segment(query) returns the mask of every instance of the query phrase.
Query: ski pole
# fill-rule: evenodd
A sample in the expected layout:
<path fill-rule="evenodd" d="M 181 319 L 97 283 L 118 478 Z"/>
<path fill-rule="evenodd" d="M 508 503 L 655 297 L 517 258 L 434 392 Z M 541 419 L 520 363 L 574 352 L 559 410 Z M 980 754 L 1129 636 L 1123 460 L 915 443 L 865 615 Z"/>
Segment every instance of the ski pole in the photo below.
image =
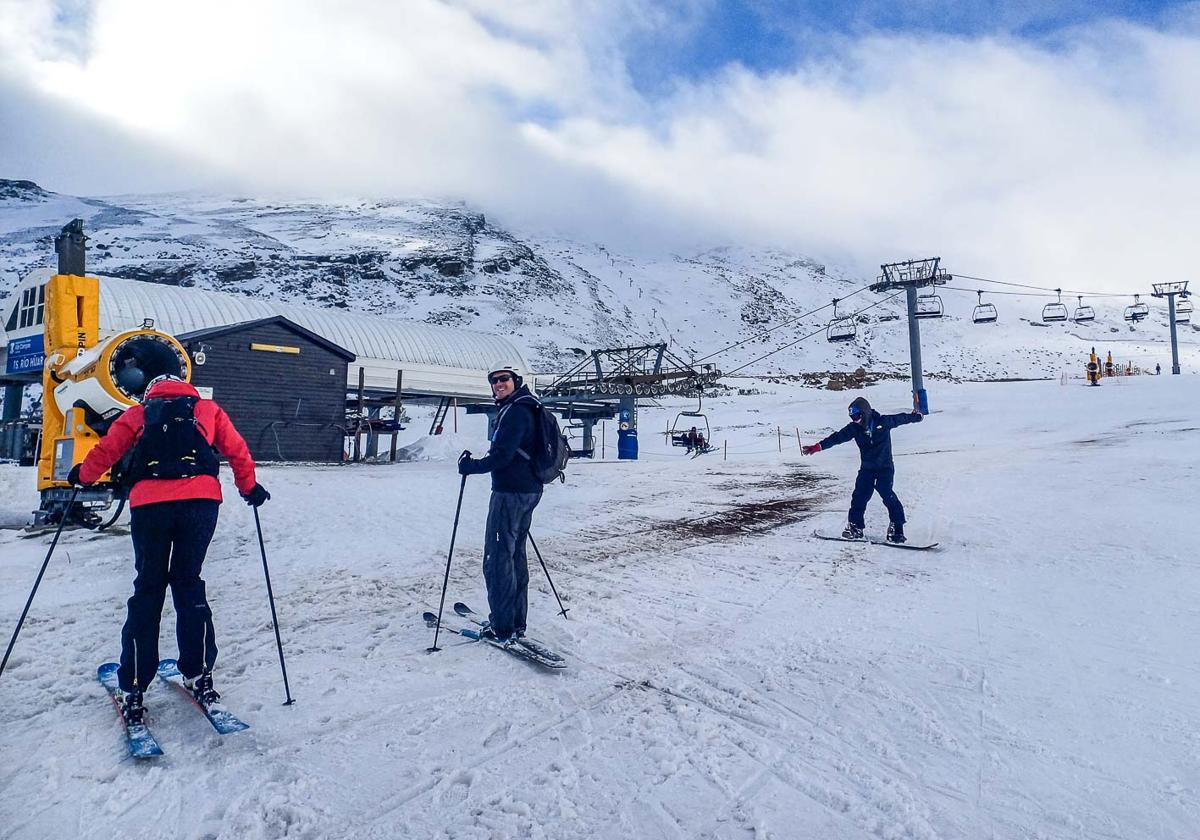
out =
<path fill-rule="evenodd" d="M 437 642 L 440 632 L 440 625 L 447 590 L 453 552 L 467 475 L 462 475 L 459 492 L 445 572 L 433 644 L 426 652 L 430 653 L 438 651 Z"/>
<path fill-rule="evenodd" d="M 2 674 L 11 654 L 20 631 L 26 618 L 37 590 L 39 586 L 60 536 L 68 515 L 74 503 L 79 490 L 77 485 L 73 490 L 56 529 L 53 539 L 13 634 L 8 645 L 2 661 L 0 661 L 0 674 Z"/>
<path fill-rule="evenodd" d="M 292 705 L 295 701 L 290 694 L 290 689 L 287 676 L 283 650 L 270 578 L 258 509 L 254 507 L 254 516 L 268 594 L 283 679 L 285 687 L 285 695 L 286 699 L 284 705 Z"/>
<path fill-rule="evenodd" d="M 533 539 L 531 534 L 528 534 L 529 541 L 533 548 L 545 573 L 552 590 L 560 607 L 560 614 L 565 618 L 569 609 L 564 607 L 555 587 L 547 567 Z"/>

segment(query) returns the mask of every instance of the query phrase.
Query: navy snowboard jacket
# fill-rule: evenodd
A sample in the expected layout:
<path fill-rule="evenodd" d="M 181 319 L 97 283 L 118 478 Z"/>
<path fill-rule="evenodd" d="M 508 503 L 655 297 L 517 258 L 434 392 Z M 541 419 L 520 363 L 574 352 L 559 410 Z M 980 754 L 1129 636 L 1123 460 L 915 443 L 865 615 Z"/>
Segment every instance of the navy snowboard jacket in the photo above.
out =
<path fill-rule="evenodd" d="M 871 408 L 866 422 L 862 424 L 852 422 L 819 442 L 822 450 L 854 439 L 860 449 L 862 470 L 894 470 L 890 432 L 897 426 L 921 421 L 924 417 L 918 413 L 903 413 L 891 415 L 882 415 Z"/>
<path fill-rule="evenodd" d="M 499 403 L 500 408 L 488 455 L 479 459 L 469 459 L 465 465 L 467 474 L 492 473 L 492 492 L 523 493 L 540 493 L 543 489 L 542 482 L 535 476 L 530 459 L 519 452 L 534 453 L 537 441 L 539 402 L 525 384 Z"/>

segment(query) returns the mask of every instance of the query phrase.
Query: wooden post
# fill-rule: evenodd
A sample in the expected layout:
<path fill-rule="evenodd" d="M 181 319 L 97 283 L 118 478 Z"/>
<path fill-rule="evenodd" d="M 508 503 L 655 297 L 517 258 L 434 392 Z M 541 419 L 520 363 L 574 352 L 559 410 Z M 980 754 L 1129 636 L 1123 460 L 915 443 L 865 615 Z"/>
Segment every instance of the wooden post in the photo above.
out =
<path fill-rule="evenodd" d="M 402 380 L 403 374 L 402 370 L 397 370 L 397 377 L 396 394 L 394 406 L 394 417 L 395 429 L 393 432 L 390 449 L 390 462 L 396 462 L 397 443 L 400 419 L 402 415 Z"/>
<path fill-rule="evenodd" d="M 803 445 L 801 439 L 799 431 L 797 426 L 796 430 L 796 434 L 798 446 L 802 448 Z"/>
<path fill-rule="evenodd" d="M 782 448 L 781 426 L 777 426 L 777 438 L 778 450 L 781 454 Z"/>
<path fill-rule="evenodd" d="M 360 365 L 358 374 L 357 405 L 357 414 L 355 430 L 354 451 L 354 461 L 359 462 L 361 455 L 361 423 L 364 411 L 365 368 Z"/>
<path fill-rule="evenodd" d="M 728 449 L 727 444 L 727 439 L 723 441 L 723 460 L 727 460 Z"/>
<path fill-rule="evenodd" d="M 606 459 L 606 421 L 602 421 L 602 460 Z"/>
<path fill-rule="evenodd" d="M 453 397 L 453 430 L 456 435 L 458 432 L 458 406 L 457 397 Z"/>

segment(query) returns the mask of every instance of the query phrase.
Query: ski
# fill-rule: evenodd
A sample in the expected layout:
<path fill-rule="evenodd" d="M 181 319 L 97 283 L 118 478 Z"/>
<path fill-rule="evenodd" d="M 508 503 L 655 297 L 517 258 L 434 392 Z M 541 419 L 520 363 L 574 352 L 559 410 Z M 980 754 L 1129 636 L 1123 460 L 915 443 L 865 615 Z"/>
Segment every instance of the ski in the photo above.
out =
<path fill-rule="evenodd" d="M 148 727 L 144 724 L 129 725 L 121 713 L 119 695 L 120 691 L 117 679 L 118 663 L 104 663 L 97 669 L 97 678 L 106 690 L 125 728 L 128 746 L 131 757 L 138 759 L 150 758 L 163 755 L 163 751 Z"/>
<path fill-rule="evenodd" d="M 867 537 L 852 539 L 841 536 L 822 533 L 814 530 L 813 536 L 821 539 L 828 540 L 855 543 L 861 543 L 917 551 L 923 551 L 932 549 L 938 546 L 937 542 L 925 544 L 915 544 L 910 542 L 900 543 L 894 543 L 876 538 Z"/>
<path fill-rule="evenodd" d="M 178 669 L 176 659 L 164 659 L 159 662 L 158 676 L 165 681 L 170 683 L 190 701 L 192 705 L 204 715 L 218 733 L 224 735 L 250 728 L 248 724 L 242 721 L 226 709 L 218 702 L 206 707 L 195 699 L 183 682 L 184 678 Z"/>
<path fill-rule="evenodd" d="M 566 668 L 566 662 L 561 656 L 537 640 L 521 636 L 517 643 L 545 661 L 541 663 L 549 667 Z M 459 616 L 471 621 L 480 627 L 484 626 L 475 613 L 464 602 L 456 602 L 453 608 Z M 486 637 L 483 641 L 489 641 Z"/>
<path fill-rule="evenodd" d="M 505 645 L 492 638 L 482 635 L 479 630 L 471 627 L 451 628 L 443 622 L 442 626 L 458 634 L 475 641 L 481 641 L 523 660 L 551 669 L 562 669 L 568 666 L 563 658 L 540 643 L 530 639 L 521 639 L 516 643 Z M 465 604 L 455 604 L 456 613 L 479 626 L 480 622 L 473 618 L 473 614 Z M 437 614 L 426 610 L 422 615 L 427 624 L 432 627 L 437 625 Z M 459 612 L 459 606 L 467 610 L 466 614 Z"/>

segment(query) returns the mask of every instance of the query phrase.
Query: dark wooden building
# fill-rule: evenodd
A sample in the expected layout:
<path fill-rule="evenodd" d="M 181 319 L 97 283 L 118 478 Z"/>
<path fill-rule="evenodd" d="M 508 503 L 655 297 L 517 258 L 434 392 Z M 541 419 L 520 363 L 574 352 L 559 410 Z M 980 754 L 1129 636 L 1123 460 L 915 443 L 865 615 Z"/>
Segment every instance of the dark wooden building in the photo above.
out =
<path fill-rule="evenodd" d="M 177 336 L 193 359 L 192 384 L 221 405 L 246 440 L 254 458 L 259 461 L 342 461 L 345 426 L 347 367 L 356 357 L 354 353 L 281 316 L 204 329 Z"/>

